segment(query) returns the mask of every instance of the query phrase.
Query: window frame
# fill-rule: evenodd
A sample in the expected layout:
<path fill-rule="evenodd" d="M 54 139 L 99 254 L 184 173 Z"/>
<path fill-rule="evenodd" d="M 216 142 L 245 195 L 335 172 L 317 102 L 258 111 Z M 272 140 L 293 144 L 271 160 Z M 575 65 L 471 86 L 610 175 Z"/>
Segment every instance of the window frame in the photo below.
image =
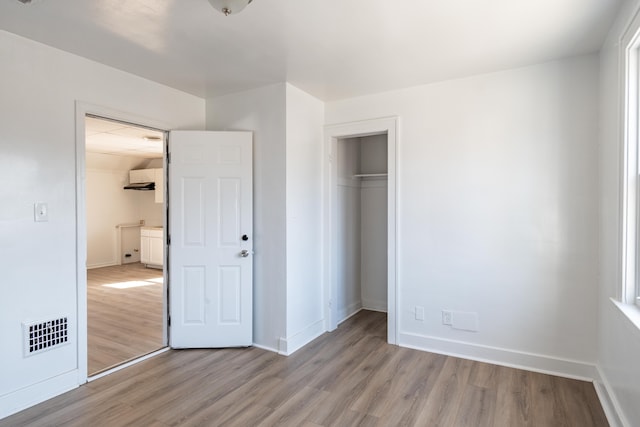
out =
<path fill-rule="evenodd" d="M 623 245 L 622 268 L 622 287 L 619 299 L 622 303 L 634 305 L 640 310 L 640 274 L 638 273 L 640 265 L 640 132 L 640 16 L 638 13 L 627 28 L 620 41 L 622 63 L 624 73 L 622 82 L 623 114 L 623 126 L 622 193 L 622 233 L 621 237 Z"/>

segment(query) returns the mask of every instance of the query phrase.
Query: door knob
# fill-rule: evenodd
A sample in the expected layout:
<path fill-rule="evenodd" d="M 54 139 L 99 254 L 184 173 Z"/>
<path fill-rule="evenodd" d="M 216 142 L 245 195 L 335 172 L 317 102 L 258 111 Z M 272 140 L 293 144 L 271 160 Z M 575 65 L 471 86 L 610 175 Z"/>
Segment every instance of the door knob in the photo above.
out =
<path fill-rule="evenodd" d="M 249 239 L 247 235 L 245 233 L 241 238 L 241 240 L 246 241 Z"/>
<path fill-rule="evenodd" d="M 242 250 L 240 253 L 240 257 L 248 257 L 249 255 L 249 251 L 247 250 Z"/>

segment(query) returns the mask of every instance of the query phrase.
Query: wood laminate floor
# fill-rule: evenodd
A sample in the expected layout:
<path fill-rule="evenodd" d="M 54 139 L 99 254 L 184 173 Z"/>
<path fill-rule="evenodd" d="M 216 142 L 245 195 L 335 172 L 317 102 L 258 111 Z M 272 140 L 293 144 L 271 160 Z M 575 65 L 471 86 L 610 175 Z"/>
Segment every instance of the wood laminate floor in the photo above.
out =
<path fill-rule="evenodd" d="M 381 313 L 363 311 L 344 323 L 334 332 L 325 334 L 288 358 L 257 348 L 239 349 L 170 351 L 95 381 L 1 421 L 0 426 L 289 426 L 489 426 L 506 427 L 529 426 L 570 426 L 583 427 L 608 425 L 591 383 L 562 378 L 393 346 L 386 344 L 386 316 Z"/>
<path fill-rule="evenodd" d="M 162 270 L 145 268 L 141 263 L 122 265 L 87 270 L 88 346 L 88 371 L 90 375 L 159 349 L 163 346 L 163 297 Z"/>

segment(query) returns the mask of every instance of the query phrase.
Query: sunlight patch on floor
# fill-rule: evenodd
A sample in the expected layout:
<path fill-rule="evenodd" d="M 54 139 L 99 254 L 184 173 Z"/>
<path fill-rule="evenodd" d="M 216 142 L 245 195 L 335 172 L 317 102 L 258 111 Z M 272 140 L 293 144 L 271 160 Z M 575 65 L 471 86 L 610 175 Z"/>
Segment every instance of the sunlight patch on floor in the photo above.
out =
<path fill-rule="evenodd" d="M 141 287 L 157 285 L 162 283 L 162 278 L 157 279 L 152 279 L 141 281 L 132 281 L 113 283 L 105 284 L 101 286 L 105 287 L 119 289 L 125 289 Z"/>

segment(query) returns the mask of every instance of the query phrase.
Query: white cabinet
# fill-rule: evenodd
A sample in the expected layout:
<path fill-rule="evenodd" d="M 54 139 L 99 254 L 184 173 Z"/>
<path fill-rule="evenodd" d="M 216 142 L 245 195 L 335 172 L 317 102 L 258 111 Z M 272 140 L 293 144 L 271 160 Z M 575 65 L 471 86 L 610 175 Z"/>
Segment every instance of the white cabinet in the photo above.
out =
<path fill-rule="evenodd" d="M 155 182 L 155 169 L 141 169 L 137 170 L 131 170 L 129 173 L 129 179 L 130 183 L 142 183 Z"/>
<path fill-rule="evenodd" d="M 163 243 L 162 232 L 160 229 L 159 236 L 149 236 L 149 264 L 163 266 Z"/>
<path fill-rule="evenodd" d="M 155 185 L 155 203 L 163 203 L 164 199 L 164 177 L 163 168 L 153 168 L 149 169 L 141 169 L 129 171 L 129 181 L 131 184 L 136 183 L 146 183 L 153 182 Z"/>
<path fill-rule="evenodd" d="M 140 256 L 140 262 L 144 264 L 149 264 L 150 250 L 150 239 L 148 235 L 145 235 L 145 231 L 143 229 L 141 232 Z"/>
<path fill-rule="evenodd" d="M 164 262 L 164 250 L 163 231 L 162 227 L 141 227 L 141 238 L 140 251 L 141 263 L 154 267 L 162 267 Z"/>

